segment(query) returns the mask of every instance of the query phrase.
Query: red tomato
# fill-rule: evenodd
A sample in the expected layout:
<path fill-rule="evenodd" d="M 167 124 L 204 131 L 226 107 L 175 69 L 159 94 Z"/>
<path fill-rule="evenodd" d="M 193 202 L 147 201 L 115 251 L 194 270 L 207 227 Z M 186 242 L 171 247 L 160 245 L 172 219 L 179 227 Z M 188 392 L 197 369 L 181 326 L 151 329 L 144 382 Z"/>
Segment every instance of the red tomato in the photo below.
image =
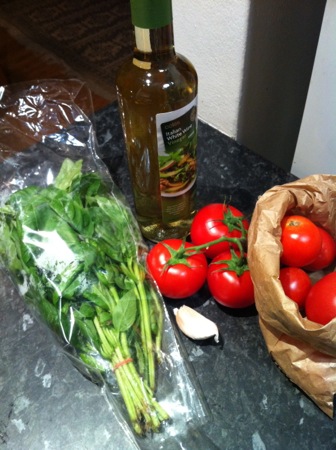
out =
<path fill-rule="evenodd" d="M 243 220 L 243 214 L 237 208 L 220 203 L 212 203 L 200 209 L 193 219 L 190 232 L 192 242 L 196 245 L 203 245 L 224 236 L 232 238 L 240 238 L 242 235 L 242 226 L 246 231 L 249 226 L 249 222 L 247 220 Z M 211 245 L 205 252 L 205 253 L 208 258 L 213 258 L 220 253 L 227 250 L 234 245 L 227 242 Z"/>
<path fill-rule="evenodd" d="M 244 257 L 244 266 L 238 266 L 241 272 L 240 274 L 235 271 L 234 268 L 239 262 L 239 252 L 235 250 L 228 250 L 216 256 L 209 265 L 207 280 L 209 289 L 212 295 L 217 302 L 227 307 L 234 308 L 244 308 L 254 304 L 254 290 L 252 280 L 246 263 L 246 259 Z M 233 260 L 232 269 L 231 268 L 231 263 Z"/>
<path fill-rule="evenodd" d="M 322 239 L 318 227 L 309 219 L 303 216 L 297 215 L 290 215 L 283 218 L 281 225 L 282 230 L 281 241 L 283 249 L 282 254 L 280 259 L 281 263 L 287 266 L 298 267 L 302 267 L 306 266 L 314 261 L 318 255 L 321 249 Z"/>
<path fill-rule="evenodd" d="M 282 284 L 283 289 L 286 295 L 291 299 L 296 302 L 301 310 L 304 308 L 305 301 L 308 294 L 311 288 L 312 283 L 307 273 L 303 269 L 295 267 L 285 267 L 280 270 L 279 278 Z"/>
<path fill-rule="evenodd" d="M 306 299 L 305 307 L 307 318 L 312 321 L 322 325 L 326 324 L 336 317 L 336 272 L 332 272 L 325 276 L 314 284 L 309 293 Z"/>
<path fill-rule="evenodd" d="M 312 271 L 321 270 L 328 267 L 335 261 L 336 257 L 336 243 L 334 239 L 327 231 L 320 227 L 319 226 L 319 230 L 321 234 L 322 242 L 320 251 L 316 259 L 312 263 L 305 267 L 306 270 Z"/>
<path fill-rule="evenodd" d="M 149 271 L 155 280 L 162 295 L 174 299 L 186 298 L 196 293 L 202 287 L 206 280 L 207 270 L 208 263 L 203 253 L 190 254 L 188 257 L 188 247 L 192 247 L 192 244 L 185 242 L 180 239 L 166 239 L 152 247 L 147 256 L 147 264 Z M 184 247 L 187 253 L 180 259 L 176 259 L 176 251 L 182 252 Z"/>

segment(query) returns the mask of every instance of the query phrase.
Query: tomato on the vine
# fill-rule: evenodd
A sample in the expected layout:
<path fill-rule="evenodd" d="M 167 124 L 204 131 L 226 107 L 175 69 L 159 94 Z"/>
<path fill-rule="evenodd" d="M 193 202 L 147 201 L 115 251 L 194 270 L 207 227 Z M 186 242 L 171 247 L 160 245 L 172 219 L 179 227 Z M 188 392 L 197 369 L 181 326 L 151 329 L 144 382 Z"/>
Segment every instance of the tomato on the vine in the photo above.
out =
<path fill-rule="evenodd" d="M 192 250 L 187 250 L 193 245 L 180 239 L 167 239 L 154 245 L 149 252 L 147 256 L 147 264 L 149 271 L 156 282 L 161 293 L 165 296 L 174 299 L 179 299 L 188 297 L 196 293 L 202 287 L 206 280 L 207 270 L 208 265 L 205 255 L 200 252 L 196 252 Z"/>
<path fill-rule="evenodd" d="M 336 272 L 333 272 L 326 275 L 314 284 L 309 293 L 306 299 L 305 308 L 307 318 L 312 321 L 324 325 L 328 323 L 336 316 Z"/>
<path fill-rule="evenodd" d="M 318 227 L 321 235 L 322 241 L 321 248 L 319 253 L 316 259 L 310 264 L 303 269 L 311 271 L 321 270 L 326 268 L 332 264 L 336 259 L 336 242 L 332 236 L 327 231 L 320 227 Z"/>
<path fill-rule="evenodd" d="M 249 269 L 248 268 L 245 256 L 241 257 L 239 250 L 228 250 L 221 253 L 214 258 L 209 265 L 207 280 L 209 289 L 212 295 L 217 302 L 227 307 L 234 308 L 244 308 L 254 304 L 254 288 Z"/>
<path fill-rule="evenodd" d="M 281 241 L 283 249 L 280 260 L 283 265 L 297 267 L 303 267 L 312 263 L 316 258 L 321 250 L 322 240 L 318 227 L 309 219 L 300 215 L 290 215 L 284 217 L 281 223 L 282 232 Z"/>
<path fill-rule="evenodd" d="M 287 296 L 298 304 L 300 311 L 304 308 L 306 298 L 311 288 L 312 284 L 309 276 L 303 269 L 296 267 L 285 267 L 280 270 L 279 278 L 281 282 L 284 291 Z"/>
<path fill-rule="evenodd" d="M 196 245 L 203 245 L 225 236 L 231 238 L 241 238 L 243 233 L 249 228 L 249 222 L 244 217 L 241 211 L 232 206 L 219 203 L 213 203 L 205 206 L 197 212 L 192 222 L 190 233 L 192 242 Z M 211 245 L 208 249 L 205 250 L 205 255 L 209 258 L 213 258 L 220 253 L 227 250 L 231 247 L 235 247 L 234 244 L 227 242 L 222 242 L 220 243 Z"/>

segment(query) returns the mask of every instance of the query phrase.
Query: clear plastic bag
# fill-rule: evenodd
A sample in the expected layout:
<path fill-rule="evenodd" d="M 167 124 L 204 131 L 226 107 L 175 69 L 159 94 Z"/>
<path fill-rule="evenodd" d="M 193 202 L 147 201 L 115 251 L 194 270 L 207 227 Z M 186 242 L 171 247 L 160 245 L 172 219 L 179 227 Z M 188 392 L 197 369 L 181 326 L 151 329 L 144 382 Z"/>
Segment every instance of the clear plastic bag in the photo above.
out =
<path fill-rule="evenodd" d="M 39 318 L 52 331 L 75 366 L 87 377 L 102 387 L 114 409 L 116 418 L 125 431 L 125 437 L 141 448 L 166 449 L 184 448 L 189 435 L 194 437 L 196 427 L 208 419 L 207 407 L 175 334 L 162 298 L 148 274 L 145 265 L 146 248 L 131 210 L 97 154 L 97 144 L 94 127 L 89 117 L 92 112 L 90 93 L 85 84 L 77 80 L 43 80 L 27 85 L 0 86 L 0 264 L 9 275 L 23 298 Z M 197 435 L 197 445 L 209 444 L 205 437 Z"/>

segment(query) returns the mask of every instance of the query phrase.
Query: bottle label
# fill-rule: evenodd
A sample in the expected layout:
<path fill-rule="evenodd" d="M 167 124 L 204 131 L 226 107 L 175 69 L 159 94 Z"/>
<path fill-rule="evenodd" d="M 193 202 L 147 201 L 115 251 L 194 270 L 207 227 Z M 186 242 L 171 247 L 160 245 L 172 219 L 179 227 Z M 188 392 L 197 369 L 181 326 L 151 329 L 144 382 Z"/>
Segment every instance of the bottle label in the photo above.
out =
<path fill-rule="evenodd" d="M 175 197 L 180 196 L 190 190 L 194 184 L 196 179 L 196 157 L 197 135 L 197 95 L 194 100 L 184 107 L 180 109 L 165 113 L 156 114 L 156 122 L 159 166 L 160 174 L 160 189 L 162 197 Z"/>

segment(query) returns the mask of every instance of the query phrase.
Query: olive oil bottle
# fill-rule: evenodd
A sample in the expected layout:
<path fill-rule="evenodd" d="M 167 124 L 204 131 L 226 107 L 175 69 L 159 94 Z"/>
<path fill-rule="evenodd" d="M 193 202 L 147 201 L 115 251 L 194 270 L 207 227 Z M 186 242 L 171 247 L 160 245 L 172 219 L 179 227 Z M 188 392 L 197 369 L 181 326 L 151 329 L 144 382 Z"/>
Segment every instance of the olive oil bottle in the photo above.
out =
<path fill-rule="evenodd" d="M 171 238 L 187 236 L 195 208 L 196 158 L 197 136 L 197 74 L 191 63 L 185 58 L 175 52 L 174 44 L 172 10 L 171 0 L 131 0 L 132 22 L 134 26 L 135 46 L 132 58 L 120 68 L 117 75 L 116 84 L 134 198 L 137 219 L 143 236 L 153 241 Z"/>

